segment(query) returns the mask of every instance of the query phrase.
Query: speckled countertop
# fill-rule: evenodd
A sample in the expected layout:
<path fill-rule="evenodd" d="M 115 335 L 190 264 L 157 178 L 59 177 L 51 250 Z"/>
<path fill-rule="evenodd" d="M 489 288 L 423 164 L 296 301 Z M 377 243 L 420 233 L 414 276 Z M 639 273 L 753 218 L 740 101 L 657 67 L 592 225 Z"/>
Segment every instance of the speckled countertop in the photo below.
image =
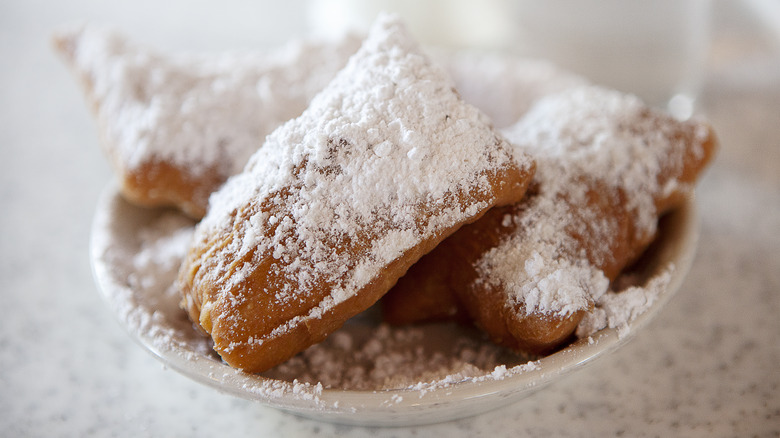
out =
<path fill-rule="evenodd" d="M 71 77 L 50 51 L 48 37 L 61 24 L 83 19 L 114 24 L 136 38 L 168 48 L 207 48 L 277 44 L 302 30 L 299 0 L 271 13 L 263 13 L 263 2 L 220 2 L 220 9 L 197 2 L 102 2 L 86 0 L 55 2 L 11 0 L 0 4 L 0 201 L 0 309 L 0 436 L 65 436 L 371 436 L 380 437 L 445 436 L 780 436 L 780 147 L 780 33 L 765 29 L 734 2 L 717 1 L 712 49 L 698 111 L 711 119 L 722 141 L 721 155 L 700 184 L 701 235 L 697 258 L 682 289 L 652 323 L 623 348 L 517 403 L 477 417 L 422 427 L 379 429 L 339 426 L 302 419 L 220 393 L 168 370 L 132 341 L 106 309 L 93 283 L 88 258 L 89 233 L 96 199 L 112 175 L 98 147 L 94 124 Z M 292 24 L 278 31 L 283 20 Z"/>

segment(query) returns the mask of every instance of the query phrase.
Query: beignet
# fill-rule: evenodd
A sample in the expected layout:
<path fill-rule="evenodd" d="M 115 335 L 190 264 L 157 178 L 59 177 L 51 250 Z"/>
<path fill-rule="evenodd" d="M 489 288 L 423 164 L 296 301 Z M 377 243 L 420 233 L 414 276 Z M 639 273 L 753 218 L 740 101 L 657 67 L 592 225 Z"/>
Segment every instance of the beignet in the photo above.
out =
<path fill-rule="evenodd" d="M 294 41 L 277 50 L 262 52 L 163 55 L 132 43 L 114 32 L 89 25 L 56 35 L 55 47 L 80 80 L 97 121 L 101 144 L 119 180 L 122 193 L 129 201 L 145 206 L 175 206 L 196 219 L 205 215 L 209 196 L 230 176 L 239 172 L 252 154 L 262 145 L 265 136 L 284 122 L 301 114 L 313 96 L 329 82 L 358 48 L 360 40 L 350 34 L 336 41 Z"/>
<path fill-rule="evenodd" d="M 191 317 L 213 340 L 215 349 L 228 364 L 249 372 L 259 372 L 274 366 L 324 338 L 351 317 L 375 303 L 414 262 L 465 223 L 473 222 L 493 206 L 519 202 L 532 178 L 534 163 L 495 131 L 486 116 L 460 99 L 446 73 L 423 54 L 396 17 L 381 15 L 357 54 L 299 117 L 284 124 L 267 138 L 266 144 L 253 155 L 244 171 L 233 177 L 212 197 L 209 211 L 196 229 L 194 240 L 180 271 L 178 285 L 184 294 L 183 305 Z"/>
<path fill-rule="evenodd" d="M 692 193 L 696 179 L 710 161 L 717 143 L 710 126 L 696 121 L 682 122 L 647 107 L 635 97 L 593 86 L 584 86 L 548 96 L 538 101 L 518 123 L 504 132 L 514 145 L 536 158 L 537 172 L 527 197 L 518 204 L 491 210 L 477 222 L 462 228 L 414 266 L 383 300 L 386 320 L 398 324 L 453 317 L 475 321 L 493 340 L 508 347 L 542 353 L 559 345 L 573 333 L 582 317 L 607 290 L 612 279 L 638 258 L 656 235 L 659 215 L 677 206 Z"/>

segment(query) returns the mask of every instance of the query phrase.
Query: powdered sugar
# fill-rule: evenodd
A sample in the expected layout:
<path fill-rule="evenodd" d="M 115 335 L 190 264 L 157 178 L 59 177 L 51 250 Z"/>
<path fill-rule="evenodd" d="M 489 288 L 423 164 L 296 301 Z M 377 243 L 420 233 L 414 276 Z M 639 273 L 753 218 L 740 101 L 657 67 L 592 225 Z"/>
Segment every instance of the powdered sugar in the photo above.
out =
<path fill-rule="evenodd" d="M 275 260 L 269 269 L 277 270 L 284 280 L 275 285 L 275 302 L 302 301 L 315 283 L 325 282 L 331 292 L 303 315 L 296 315 L 274 330 L 277 335 L 320 315 L 349 298 L 376 277 L 384 267 L 423 240 L 476 216 L 492 203 L 491 175 L 509 167 L 530 169 L 530 158 L 517 152 L 493 130 L 489 120 L 480 111 L 459 99 L 446 73 L 423 55 L 397 18 L 381 17 L 359 51 L 299 118 L 291 120 L 269 135 L 264 146 L 253 155 L 243 172 L 230 179 L 221 190 L 212 196 L 209 213 L 198 226 L 199 234 L 230 233 L 238 237 L 211 254 L 203 262 L 216 276 L 224 273 L 222 256 L 238 261 L 251 252 L 254 264 L 266 259 Z M 244 280 L 240 274 L 226 279 L 213 278 L 226 291 Z M 235 220 L 236 214 L 246 215 L 246 219 Z M 356 247 L 368 241 L 369 248 Z"/>
<path fill-rule="evenodd" d="M 533 371 L 543 370 L 541 362 L 534 357 L 519 355 L 497 346 L 480 335 L 477 331 L 451 324 L 433 324 L 422 326 L 390 327 L 377 322 L 378 316 L 370 310 L 352 321 L 323 342 L 312 347 L 255 379 L 249 379 L 239 371 L 222 364 L 212 350 L 210 339 L 197 333 L 184 311 L 178 307 L 179 293 L 172 288 L 173 280 L 193 229 L 191 220 L 171 212 L 150 212 L 130 206 L 115 194 L 97 219 L 92 245 L 99 279 L 103 277 L 103 292 L 127 329 L 168 360 L 174 352 L 186 352 L 184 360 L 214 363 L 209 379 L 240 379 L 242 391 L 266 399 L 296 398 L 319 406 L 324 389 L 364 390 L 416 390 L 415 399 L 433 391 L 445 390 L 466 382 L 473 383 L 507 379 Z M 654 305 L 667 286 L 672 269 L 668 268 L 641 286 L 633 285 L 620 292 L 609 292 L 597 303 L 595 311 L 585 318 L 578 329 L 578 336 L 586 338 L 606 327 L 618 329 L 621 335 L 627 333 L 634 318 Z M 390 405 L 410 401 L 408 395 L 388 398 Z"/>
<path fill-rule="evenodd" d="M 577 327 L 576 335 L 581 338 L 586 338 L 605 328 L 610 328 L 618 330 L 618 336 L 622 337 L 628 334 L 630 330 L 630 323 L 652 306 L 664 290 L 668 289 L 674 266 L 668 266 L 666 270 L 655 276 L 641 286 L 633 286 L 619 292 L 609 291 L 598 298 L 594 309 L 586 315 Z"/>
<path fill-rule="evenodd" d="M 558 314 L 564 316 L 586 309 L 599 300 L 608 289 L 609 282 L 599 267 L 610 264 L 614 256 L 612 243 L 620 231 L 618 218 L 609 217 L 597 207 L 586 207 L 591 190 L 599 190 L 599 196 L 620 201 L 609 201 L 627 212 L 633 232 L 625 238 L 638 242 L 647 241 L 656 233 L 658 217 L 655 200 L 672 188 L 681 189 L 673 177 L 662 188 L 659 183 L 662 168 L 670 163 L 682 163 L 686 149 L 668 125 L 649 115 L 646 106 L 635 97 L 593 86 L 583 86 L 541 98 L 518 123 L 505 131 L 508 138 L 536 158 L 539 193 L 528 198 L 516 217 L 518 232 L 478 260 L 479 282 L 499 284 L 508 292 L 508 306 L 524 305 L 526 313 Z M 584 245 L 572 236 L 584 236 Z"/>
<path fill-rule="evenodd" d="M 118 170 L 130 171 L 150 161 L 165 161 L 197 177 L 206 171 L 217 171 L 225 178 L 239 171 L 267 134 L 285 121 L 300 114 L 314 94 L 323 88 L 358 47 L 360 39 L 347 35 L 337 41 L 294 41 L 276 51 L 162 55 L 131 43 L 112 31 L 94 26 L 87 26 L 58 36 L 75 69 L 86 81 L 96 109 L 104 143 Z"/>
<path fill-rule="evenodd" d="M 648 116 L 649 108 L 634 96 L 594 86 L 584 86 L 544 98 L 514 126 L 507 129 L 506 134 L 517 144 L 531 151 L 538 161 L 545 163 L 537 175 L 546 191 L 576 196 L 584 196 L 574 191 L 583 184 L 572 185 L 572 181 L 584 176 L 603 180 L 607 186 L 620 188 L 626 195 L 627 209 L 633 212 L 637 234 L 652 235 L 657 224 L 657 213 L 653 199 L 662 193 L 677 188 L 675 180 L 670 179 L 665 187 L 659 187 L 659 177 L 663 165 L 682 166 L 687 149 L 678 143 L 684 141 L 671 132 L 678 127 L 674 124 L 661 122 L 655 117 Z M 700 144 L 694 141 L 692 146 L 700 148 Z M 701 132 L 699 140 L 707 133 Z"/>
<path fill-rule="evenodd" d="M 322 383 L 325 388 L 360 390 L 423 388 L 421 383 L 442 385 L 491 375 L 495 377 L 507 375 L 513 367 L 525 366 L 531 357 L 517 356 L 493 344 L 484 342 L 475 331 L 449 324 L 420 327 L 391 327 L 358 318 L 320 344 L 313 346 L 292 359 L 263 374 L 269 377 L 285 380 L 295 378 L 303 382 Z"/>
<path fill-rule="evenodd" d="M 517 232 L 498 246 L 485 253 L 477 262 L 476 268 L 480 274 L 476 283 L 500 284 L 507 293 L 508 304 L 513 308 L 523 308 L 526 314 L 541 313 L 567 316 L 588 307 L 592 301 L 606 291 L 609 283 L 601 271 L 588 262 L 584 254 L 570 252 L 570 248 L 577 248 L 577 242 L 563 230 L 572 218 L 569 205 L 559 201 L 556 197 L 541 194 L 526 200 L 526 206 L 519 215 L 504 219 L 517 222 Z"/>
<path fill-rule="evenodd" d="M 97 216 L 92 241 L 93 258 L 101 262 L 94 265 L 96 278 L 111 284 L 108 300 L 124 325 L 135 335 L 144 337 L 156 351 L 188 350 L 191 355 L 202 354 L 212 354 L 206 339 L 192 329 L 192 324 L 179 308 L 181 297 L 180 291 L 174 287 L 174 281 L 193 230 L 192 221 L 176 213 L 159 214 L 151 221 L 120 199 L 110 199 L 105 211 Z M 122 228 L 123 222 L 117 220 L 119 216 L 133 221 L 133 231 Z"/>

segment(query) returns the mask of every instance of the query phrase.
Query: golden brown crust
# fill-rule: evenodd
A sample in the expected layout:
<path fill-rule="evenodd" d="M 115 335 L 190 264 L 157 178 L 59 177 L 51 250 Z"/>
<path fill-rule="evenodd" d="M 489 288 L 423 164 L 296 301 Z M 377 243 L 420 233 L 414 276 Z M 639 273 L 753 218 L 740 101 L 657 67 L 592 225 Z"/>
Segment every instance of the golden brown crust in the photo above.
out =
<path fill-rule="evenodd" d="M 205 214 L 209 196 L 214 191 L 224 182 L 225 177 L 216 169 L 210 169 L 197 176 L 193 175 L 180 167 L 165 161 L 147 161 L 137 168 L 119 175 L 122 193 L 128 200 L 136 204 L 147 207 L 176 207 L 192 218 L 201 218 Z"/>

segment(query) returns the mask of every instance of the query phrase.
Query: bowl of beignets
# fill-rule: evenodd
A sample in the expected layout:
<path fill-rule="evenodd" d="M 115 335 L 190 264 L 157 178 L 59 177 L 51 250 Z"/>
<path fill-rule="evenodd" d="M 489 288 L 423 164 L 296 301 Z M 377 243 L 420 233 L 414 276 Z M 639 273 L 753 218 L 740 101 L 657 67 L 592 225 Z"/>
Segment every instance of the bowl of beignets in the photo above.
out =
<path fill-rule="evenodd" d="M 437 52 L 421 49 L 397 16 L 381 15 L 364 38 L 292 43 L 274 53 L 164 56 L 137 46 L 113 33 L 86 27 L 59 34 L 55 47 L 81 79 L 99 125 L 102 143 L 118 176 L 100 199 L 93 225 L 91 255 L 96 281 L 112 311 L 137 341 L 174 370 L 221 391 L 309 417 L 350 424 L 395 425 L 428 423 L 473 415 L 519 399 L 623 344 L 656 314 L 680 286 L 693 259 L 697 233 L 694 187 L 712 158 L 718 141 L 709 125 L 700 119 L 678 120 L 628 94 L 605 88 L 542 61 L 497 54 Z"/>

